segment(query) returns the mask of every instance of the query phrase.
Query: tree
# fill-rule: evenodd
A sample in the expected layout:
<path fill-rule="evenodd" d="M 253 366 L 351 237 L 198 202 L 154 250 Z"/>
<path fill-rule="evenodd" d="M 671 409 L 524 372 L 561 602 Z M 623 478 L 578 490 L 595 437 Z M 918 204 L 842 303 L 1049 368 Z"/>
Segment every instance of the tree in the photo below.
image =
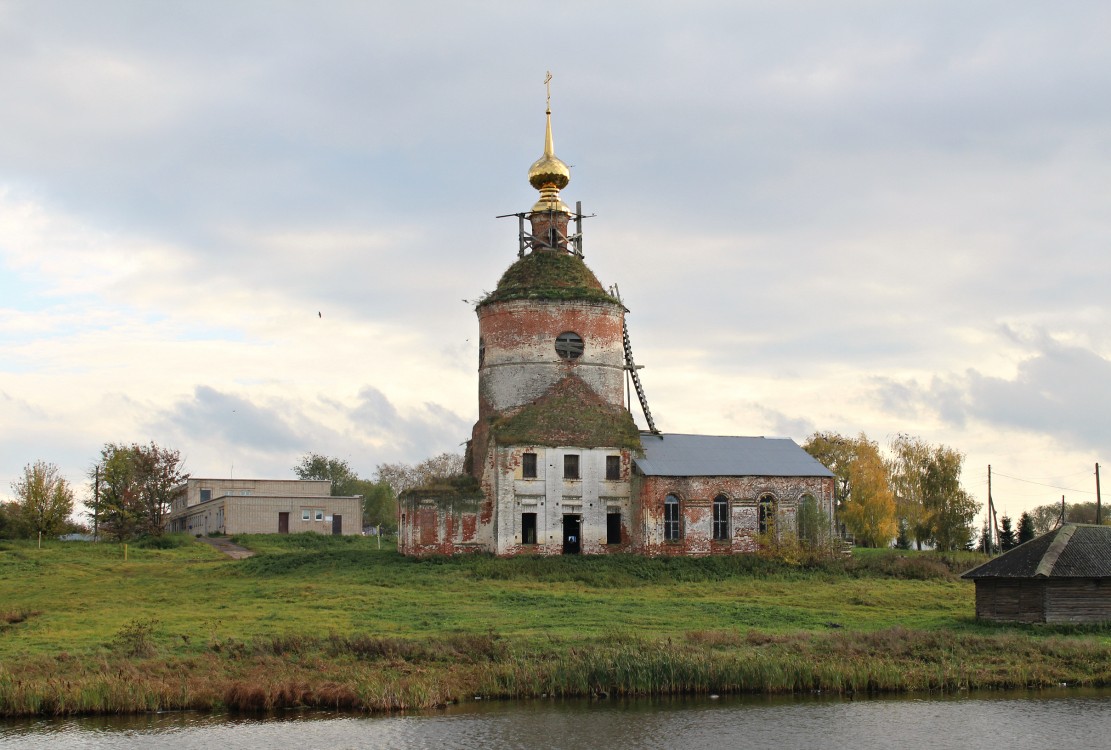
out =
<path fill-rule="evenodd" d="M 1032 516 L 1028 512 L 1024 512 L 1020 515 L 1017 538 L 1017 543 L 1022 544 L 1035 538 L 1036 534 Z"/>
<path fill-rule="evenodd" d="M 919 438 L 900 433 L 891 443 L 893 457 L 890 464 L 893 489 L 898 500 L 899 517 L 905 521 L 919 549 L 926 543 L 934 542 L 938 549 L 950 551 L 964 548 L 973 534 L 972 522 L 980 506 L 960 487 L 960 475 L 964 456 L 958 451 L 943 445 L 932 446 Z"/>
<path fill-rule="evenodd" d="M 21 515 L 19 506 L 17 502 L 0 502 L 0 539 L 13 538 L 24 538 L 30 535 L 24 524 Z"/>
<path fill-rule="evenodd" d="M 368 480 L 359 480 L 357 484 L 358 494 L 362 495 L 363 501 L 363 522 L 365 526 L 380 526 L 385 530 L 392 531 L 396 530 L 397 507 L 396 498 L 389 484 L 385 482 L 376 482 Z"/>
<path fill-rule="evenodd" d="M 857 456 L 859 439 L 848 438 L 837 433 L 825 431 L 812 434 L 802 446 L 805 451 L 835 474 L 835 504 L 838 511 L 848 499 L 850 491 L 850 481 L 849 468 Z"/>
<path fill-rule="evenodd" d="M 446 452 L 416 464 L 415 466 L 402 463 L 378 465 L 376 471 L 377 481 L 389 484 L 396 497 L 406 490 L 417 487 L 428 486 L 462 474 L 464 457 L 460 454 Z"/>
<path fill-rule="evenodd" d="M 101 531 L 117 541 L 124 541 L 144 534 L 159 535 L 163 532 L 163 518 L 169 508 L 173 490 L 188 479 L 189 474 L 183 472 L 180 454 L 177 450 L 161 448 L 153 442 L 146 446 L 135 443 L 129 445 L 109 443 L 102 448 L 100 459 L 99 497 L 95 497 L 93 514 Z"/>
<path fill-rule="evenodd" d="M 305 454 L 293 469 L 298 478 L 304 480 L 327 480 L 331 482 L 331 496 L 349 496 L 359 494 L 357 486 L 360 480 L 356 473 L 350 466 L 347 461 L 310 452 Z"/>
<path fill-rule="evenodd" d="M 1029 511 L 1034 527 L 1036 535 L 1041 535 L 1053 530 L 1059 526 L 1062 520 L 1062 508 L 1060 502 L 1054 502 L 1047 504 L 1038 506 Z"/>
<path fill-rule="evenodd" d="M 65 479 L 60 476 L 58 466 L 40 460 L 24 467 L 23 476 L 12 484 L 21 524 L 31 535 L 55 536 L 62 533 L 67 527 L 69 516 L 73 509 L 74 501 L 72 491 Z"/>
<path fill-rule="evenodd" d="M 1000 520 L 999 543 L 1000 549 L 1003 553 L 1014 548 L 1018 544 L 1012 524 L 1011 518 L 1007 515 L 1003 515 Z"/>
<path fill-rule="evenodd" d="M 848 480 L 851 491 L 842 509 L 842 520 L 854 535 L 858 544 L 868 547 L 880 547 L 888 545 L 897 532 L 894 496 L 890 488 L 887 468 L 879 452 L 878 445 L 861 434 L 856 445 L 857 455 L 848 466 Z"/>

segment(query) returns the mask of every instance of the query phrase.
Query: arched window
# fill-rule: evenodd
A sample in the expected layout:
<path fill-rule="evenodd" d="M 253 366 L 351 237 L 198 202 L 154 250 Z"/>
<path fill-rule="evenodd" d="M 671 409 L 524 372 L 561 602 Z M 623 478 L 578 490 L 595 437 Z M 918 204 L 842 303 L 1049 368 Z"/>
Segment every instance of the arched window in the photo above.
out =
<path fill-rule="evenodd" d="M 713 539 L 716 541 L 724 541 L 730 539 L 729 509 L 729 503 L 728 498 L 724 495 L 717 495 L 713 501 Z"/>
<path fill-rule="evenodd" d="M 559 357 L 563 359 L 576 359 L 582 356 L 584 349 L 584 343 L 582 338 L 579 334 L 572 332 L 563 332 L 557 338 L 555 344 L 555 350 Z"/>
<path fill-rule="evenodd" d="M 758 503 L 758 530 L 761 534 L 773 532 L 774 528 L 776 513 L 776 502 L 774 496 L 767 494 L 760 497 Z"/>
<path fill-rule="evenodd" d="M 664 506 L 664 541 L 677 541 L 681 538 L 680 509 L 680 502 L 677 496 L 670 494 L 666 496 Z"/>

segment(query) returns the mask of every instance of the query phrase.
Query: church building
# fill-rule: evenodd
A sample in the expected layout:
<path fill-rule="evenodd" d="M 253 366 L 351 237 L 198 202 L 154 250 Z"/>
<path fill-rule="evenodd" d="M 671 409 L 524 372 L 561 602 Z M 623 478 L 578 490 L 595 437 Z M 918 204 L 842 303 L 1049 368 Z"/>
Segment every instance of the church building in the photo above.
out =
<path fill-rule="evenodd" d="M 573 211 L 559 197 L 571 178 L 568 166 L 555 155 L 549 106 L 543 154 L 530 168 L 527 177 L 540 196 L 529 211 L 518 214 L 518 258 L 503 274 L 496 288 L 478 302 L 478 416 L 467 448 L 465 481 L 408 491 L 398 500 L 399 551 L 411 555 L 487 552 L 502 556 L 522 554 L 604 554 L 624 552 L 654 555 L 735 554 L 755 551 L 763 540 L 799 532 L 800 523 L 833 523 L 834 475 L 790 439 L 667 434 L 656 430 L 634 362 L 622 303 L 614 287 L 606 289 L 583 261 L 581 205 Z M 639 431 L 630 412 L 634 390 L 650 429 Z"/>

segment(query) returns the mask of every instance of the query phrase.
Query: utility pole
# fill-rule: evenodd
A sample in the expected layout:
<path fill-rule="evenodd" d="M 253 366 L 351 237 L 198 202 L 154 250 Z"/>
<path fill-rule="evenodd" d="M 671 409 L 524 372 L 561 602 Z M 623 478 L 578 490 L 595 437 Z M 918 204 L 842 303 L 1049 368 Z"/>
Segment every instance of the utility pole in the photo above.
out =
<path fill-rule="evenodd" d="M 993 503 L 991 487 L 991 466 L 989 463 L 988 468 L 988 487 L 987 532 L 986 551 L 990 556 L 993 552 L 993 526 L 992 521 L 994 508 Z"/>
<path fill-rule="evenodd" d="M 1099 470 L 1100 469 L 1098 461 L 1095 465 L 1096 493 L 1096 517 L 1095 521 L 1097 525 L 1102 525 L 1101 506 L 1100 481 Z"/>

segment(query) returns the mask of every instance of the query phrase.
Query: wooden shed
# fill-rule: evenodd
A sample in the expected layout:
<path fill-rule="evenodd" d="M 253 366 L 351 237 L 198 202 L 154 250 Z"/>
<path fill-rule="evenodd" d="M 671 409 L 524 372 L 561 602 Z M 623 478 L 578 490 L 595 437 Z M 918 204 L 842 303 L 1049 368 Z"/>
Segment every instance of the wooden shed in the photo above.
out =
<path fill-rule="evenodd" d="M 1072 623 L 1090 623 L 1111 621 L 1111 527 L 1090 525 L 1068 524 L 1023 544 L 963 574 L 962 578 L 974 581 L 976 588 L 976 614 L 978 619 L 1017 622 Z"/>

